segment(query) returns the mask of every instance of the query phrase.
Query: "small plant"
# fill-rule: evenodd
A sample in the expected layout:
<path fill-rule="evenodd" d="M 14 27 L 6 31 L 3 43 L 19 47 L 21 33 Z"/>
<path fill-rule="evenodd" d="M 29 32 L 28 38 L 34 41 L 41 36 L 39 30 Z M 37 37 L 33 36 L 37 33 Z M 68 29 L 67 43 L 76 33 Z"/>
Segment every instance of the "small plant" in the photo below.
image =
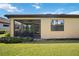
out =
<path fill-rule="evenodd" d="M 10 37 L 10 33 L 6 33 L 5 36 L 6 37 Z"/>

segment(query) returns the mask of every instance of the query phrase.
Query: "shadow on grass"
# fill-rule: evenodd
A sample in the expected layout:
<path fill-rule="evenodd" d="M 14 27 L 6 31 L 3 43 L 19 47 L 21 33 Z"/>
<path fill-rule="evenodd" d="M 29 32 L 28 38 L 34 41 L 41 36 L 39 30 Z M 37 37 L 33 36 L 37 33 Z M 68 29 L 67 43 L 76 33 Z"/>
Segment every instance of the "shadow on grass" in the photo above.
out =
<path fill-rule="evenodd" d="M 45 39 L 41 40 L 36 40 L 30 43 L 40 43 L 44 44 L 45 43 L 50 43 L 48 44 L 53 43 L 79 43 L 79 38 L 67 38 L 63 39 L 47 39 L 43 40 Z"/>

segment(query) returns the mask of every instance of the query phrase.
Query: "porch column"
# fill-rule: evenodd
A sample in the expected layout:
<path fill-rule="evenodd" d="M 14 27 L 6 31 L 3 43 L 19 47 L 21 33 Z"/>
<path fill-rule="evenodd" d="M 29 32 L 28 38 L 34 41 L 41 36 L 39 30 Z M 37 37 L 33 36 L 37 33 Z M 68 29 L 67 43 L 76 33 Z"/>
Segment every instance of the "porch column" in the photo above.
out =
<path fill-rule="evenodd" d="M 10 19 L 10 36 L 13 37 L 14 37 L 14 19 Z"/>

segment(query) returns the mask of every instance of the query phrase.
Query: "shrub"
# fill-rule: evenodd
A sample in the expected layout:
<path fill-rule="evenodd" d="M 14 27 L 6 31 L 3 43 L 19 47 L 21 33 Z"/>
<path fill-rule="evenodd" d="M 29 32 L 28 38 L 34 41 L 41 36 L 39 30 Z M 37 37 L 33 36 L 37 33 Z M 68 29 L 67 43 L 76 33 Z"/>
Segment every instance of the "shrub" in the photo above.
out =
<path fill-rule="evenodd" d="M 1 39 L 0 37 L 0 42 L 3 43 L 20 43 L 25 42 L 29 42 L 33 41 L 33 39 L 29 37 L 25 38 L 15 37 L 2 37 Z"/>
<path fill-rule="evenodd" d="M 6 33 L 5 36 L 6 37 L 10 37 L 10 33 Z"/>
<path fill-rule="evenodd" d="M 28 42 L 33 41 L 33 38 L 29 37 L 25 38 L 21 38 L 22 42 Z"/>

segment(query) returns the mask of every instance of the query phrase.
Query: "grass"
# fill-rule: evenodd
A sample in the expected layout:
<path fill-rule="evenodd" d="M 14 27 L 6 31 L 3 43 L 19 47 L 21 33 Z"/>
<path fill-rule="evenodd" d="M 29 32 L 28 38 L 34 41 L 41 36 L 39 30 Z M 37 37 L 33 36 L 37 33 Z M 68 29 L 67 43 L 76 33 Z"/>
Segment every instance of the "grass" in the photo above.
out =
<path fill-rule="evenodd" d="M 9 34 L 7 33 L 3 33 L 5 34 L 0 34 L 0 38 L 3 37 L 7 37 L 5 36 Z"/>
<path fill-rule="evenodd" d="M 0 34 L 0 37 L 5 37 L 6 34 Z"/>
<path fill-rule="evenodd" d="M 51 44 L 47 43 L 38 43 L 40 44 L 36 43 L 24 43 L 26 44 L 22 43 L 14 44 L 10 44 L 0 43 L 0 56 L 79 56 L 79 43 L 49 43 Z"/>

